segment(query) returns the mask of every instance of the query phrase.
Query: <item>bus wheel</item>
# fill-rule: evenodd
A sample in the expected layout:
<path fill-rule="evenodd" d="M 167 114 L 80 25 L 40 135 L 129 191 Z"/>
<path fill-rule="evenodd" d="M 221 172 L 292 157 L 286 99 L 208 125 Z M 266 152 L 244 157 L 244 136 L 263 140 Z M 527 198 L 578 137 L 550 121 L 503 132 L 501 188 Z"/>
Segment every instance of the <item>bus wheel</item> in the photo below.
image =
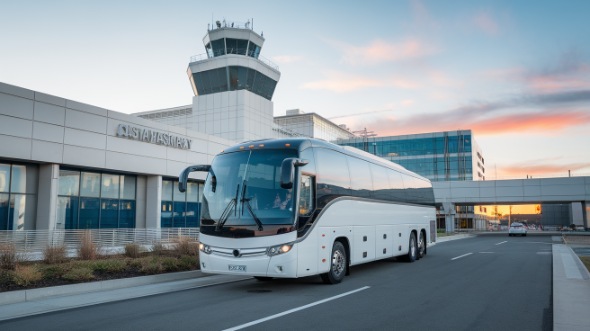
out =
<path fill-rule="evenodd" d="M 426 242 L 425 237 L 423 232 L 420 232 L 418 243 L 418 254 L 417 258 L 419 259 L 424 257 L 426 254 Z"/>
<path fill-rule="evenodd" d="M 336 241 L 333 246 L 331 257 L 331 261 L 330 268 L 329 272 L 321 275 L 322 280 L 327 284 L 335 284 L 340 283 L 343 279 L 346 273 L 347 269 L 347 261 L 346 250 L 341 242 Z"/>
<path fill-rule="evenodd" d="M 409 249 L 407 255 L 405 256 L 405 260 L 410 263 L 415 261 L 417 260 L 418 250 L 416 241 L 416 237 L 415 233 L 411 233 L 409 241 Z"/>
<path fill-rule="evenodd" d="M 254 276 L 255 279 L 259 281 L 269 281 L 273 279 L 273 277 L 259 276 Z"/>

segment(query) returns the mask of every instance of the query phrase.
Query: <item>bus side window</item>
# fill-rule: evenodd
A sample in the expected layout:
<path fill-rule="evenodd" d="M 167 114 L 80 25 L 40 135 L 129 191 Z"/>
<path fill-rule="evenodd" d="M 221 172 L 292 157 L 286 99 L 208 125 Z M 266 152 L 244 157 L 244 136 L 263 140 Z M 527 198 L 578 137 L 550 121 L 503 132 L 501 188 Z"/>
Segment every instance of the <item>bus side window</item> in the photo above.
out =
<path fill-rule="evenodd" d="M 314 208 L 313 203 L 313 194 L 312 190 L 313 184 L 313 180 L 311 176 L 307 175 L 302 175 L 301 177 L 299 205 L 299 214 L 302 216 L 306 216 L 310 215 Z"/>

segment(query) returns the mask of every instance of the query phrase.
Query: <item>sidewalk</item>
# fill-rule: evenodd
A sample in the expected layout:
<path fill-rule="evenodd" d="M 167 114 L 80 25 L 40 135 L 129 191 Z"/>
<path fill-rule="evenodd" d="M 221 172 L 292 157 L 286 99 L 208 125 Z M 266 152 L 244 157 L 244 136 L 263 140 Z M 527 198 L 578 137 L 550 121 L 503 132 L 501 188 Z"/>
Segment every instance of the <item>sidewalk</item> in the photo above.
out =
<path fill-rule="evenodd" d="M 96 282 L 27 290 L 0 293 L 0 321 L 63 310 L 135 298 L 190 289 L 250 279 L 252 277 L 228 276 L 224 275 L 214 276 L 205 275 L 198 271 L 188 271 L 175 273 Z"/>
<path fill-rule="evenodd" d="M 553 314 L 554 326 L 553 330 L 557 331 L 562 330 L 567 331 L 584 330 L 590 330 L 590 317 L 587 312 L 590 307 L 590 274 L 578 257 L 569 246 L 561 244 L 553 246 Z"/>

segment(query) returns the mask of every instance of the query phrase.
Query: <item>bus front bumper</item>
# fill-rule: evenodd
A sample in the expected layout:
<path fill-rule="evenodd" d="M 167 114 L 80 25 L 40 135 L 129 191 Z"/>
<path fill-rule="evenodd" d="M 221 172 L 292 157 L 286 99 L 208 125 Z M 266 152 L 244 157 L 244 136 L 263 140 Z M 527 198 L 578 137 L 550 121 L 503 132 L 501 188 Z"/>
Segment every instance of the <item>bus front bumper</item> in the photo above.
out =
<path fill-rule="evenodd" d="M 297 246 L 294 246 L 289 252 L 273 256 L 263 255 L 252 257 L 239 257 L 220 255 L 214 253 L 208 254 L 201 252 L 199 256 L 200 260 L 200 268 L 203 273 L 239 275 L 286 278 L 292 278 L 297 276 Z"/>

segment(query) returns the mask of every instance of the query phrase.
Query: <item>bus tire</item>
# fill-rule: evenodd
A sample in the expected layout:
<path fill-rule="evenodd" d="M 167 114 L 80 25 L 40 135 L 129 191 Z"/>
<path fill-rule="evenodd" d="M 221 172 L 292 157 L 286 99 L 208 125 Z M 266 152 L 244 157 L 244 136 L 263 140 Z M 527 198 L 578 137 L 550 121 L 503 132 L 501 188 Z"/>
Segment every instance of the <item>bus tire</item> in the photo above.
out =
<path fill-rule="evenodd" d="M 410 235 L 409 243 L 408 252 L 406 256 L 404 256 L 404 260 L 411 263 L 417 261 L 418 249 L 416 241 L 416 236 L 414 232 L 413 231 Z"/>
<path fill-rule="evenodd" d="M 337 284 L 341 282 L 345 276 L 347 271 L 348 265 L 346 251 L 343 244 L 339 241 L 335 241 L 333 246 L 330 261 L 330 270 L 326 273 L 321 275 L 322 280 L 327 284 Z"/>
<path fill-rule="evenodd" d="M 419 236 L 418 245 L 418 253 L 417 257 L 418 259 L 423 258 L 426 254 L 426 241 L 425 239 L 424 232 L 421 231 Z"/>
<path fill-rule="evenodd" d="M 273 278 L 274 277 L 258 276 L 254 276 L 255 279 L 259 281 L 264 282 L 271 281 Z"/>

